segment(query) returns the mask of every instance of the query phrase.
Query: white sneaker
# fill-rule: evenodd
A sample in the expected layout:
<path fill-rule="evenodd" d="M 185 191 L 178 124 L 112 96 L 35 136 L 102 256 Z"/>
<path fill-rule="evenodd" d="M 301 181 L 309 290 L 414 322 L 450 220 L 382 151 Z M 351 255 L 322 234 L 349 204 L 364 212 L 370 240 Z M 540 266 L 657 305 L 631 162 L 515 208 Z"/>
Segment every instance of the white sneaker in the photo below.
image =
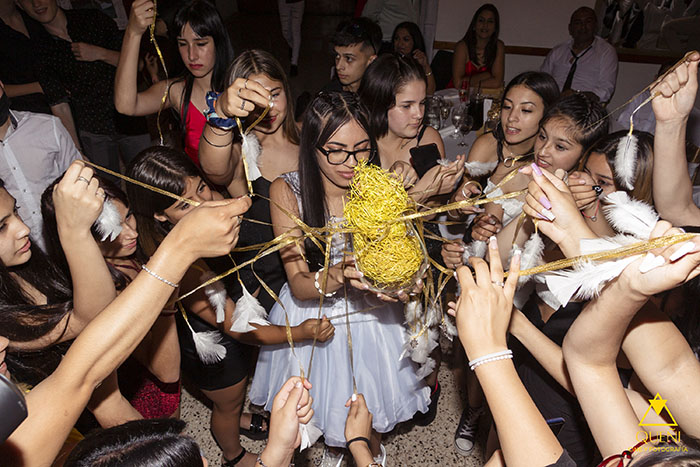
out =
<path fill-rule="evenodd" d="M 329 450 L 327 446 L 324 446 L 323 456 L 322 457 L 320 467 L 340 467 L 342 463 L 344 457 L 344 453 L 342 452 L 336 455 L 330 450 Z"/>
<path fill-rule="evenodd" d="M 386 460 L 386 452 L 385 448 L 382 443 L 381 445 L 380 443 L 380 454 L 377 456 L 373 458 L 374 462 L 379 464 L 383 466 L 383 467 L 387 467 Z"/>

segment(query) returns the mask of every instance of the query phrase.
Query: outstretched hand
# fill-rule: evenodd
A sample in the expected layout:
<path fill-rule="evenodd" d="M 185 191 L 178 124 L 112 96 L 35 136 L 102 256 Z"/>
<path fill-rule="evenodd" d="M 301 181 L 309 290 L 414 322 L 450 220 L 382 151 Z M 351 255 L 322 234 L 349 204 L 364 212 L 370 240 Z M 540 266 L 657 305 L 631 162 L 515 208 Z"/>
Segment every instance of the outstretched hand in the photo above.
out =
<path fill-rule="evenodd" d="M 687 57 L 686 62 L 682 64 L 651 88 L 652 95 L 658 91 L 661 95 L 652 99 L 652 106 L 657 123 L 664 123 L 679 122 L 688 117 L 693 107 L 698 87 L 698 64 L 700 60 L 700 54 L 696 50 Z"/>
<path fill-rule="evenodd" d="M 313 400 L 309 393 L 312 386 L 308 380 L 295 376 L 288 379 L 273 400 L 270 420 L 268 448 L 274 448 L 289 454 L 290 458 L 293 452 L 301 444 L 301 435 L 299 431 L 299 424 L 307 424 L 311 419 L 314 412 L 311 407 Z"/>
<path fill-rule="evenodd" d="M 59 233 L 70 231 L 87 233 L 101 212 L 105 196 L 104 190 L 100 188 L 98 179 L 94 177 L 94 171 L 80 160 L 76 160 L 69 167 L 64 174 L 60 182 L 53 187 L 53 198 L 56 214 L 56 220 Z"/>
<path fill-rule="evenodd" d="M 700 272 L 700 236 L 696 236 L 690 241 L 651 251 L 642 258 L 632 263 L 624 270 L 619 279 L 622 285 L 636 295 L 647 297 L 672 289 L 697 276 Z M 678 228 L 672 228 L 671 224 L 665 221 L 659 221 L 654 228 L 650 238 L 673 235 L 682 233 Z"/>
<path fill-rule="evenodd" d="M 470 262 L 475 271 L 476 281 L 472 276 L 470 269 L 464 266 L 458 268 L 456 274 L 462 290 L 461 294 L 456 304 L 452 302 L 448 304 L 448 313 L 455 317 L 460 339 L 469 358 L 471 359 L 507 348 L 506 339 L 520 268 L 520 254 L 516 253 L 511 260 L 508 278 L 504 280 L 504 274 L 496 238 L 492 237 L 489 241 L 489 264 L 480 258 L 470 257 Z"/>

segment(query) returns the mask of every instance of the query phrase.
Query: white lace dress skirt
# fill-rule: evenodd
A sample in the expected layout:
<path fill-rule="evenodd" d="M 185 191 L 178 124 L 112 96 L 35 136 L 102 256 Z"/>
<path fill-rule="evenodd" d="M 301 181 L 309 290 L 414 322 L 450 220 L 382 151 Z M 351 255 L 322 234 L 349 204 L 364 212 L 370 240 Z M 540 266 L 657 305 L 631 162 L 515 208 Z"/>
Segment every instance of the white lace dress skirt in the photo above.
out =
<path fill-rule="evenodd" d="M 345 310 L 349 311 L 368 310 L 349 315 L 357 390 L 364 395 L 373 418 L 373 428 L 380 433 L 390 432 L 397 423 L 411 419 L 416 412 L 426 412 L 430 401 L 430 390 L 424 382 L 416 377 L 416 365 L 407 357 L 399 360 L 407 335 L 403 324 L 404 318 L 401 304 L 388 304 L 369 297 L 370 303 L 364 298 L 372 296 L 355 290 L 348 290 L 348 299 L 334 298 L 324 300 L 323 314 L 332 319 L 336 331 L 331 340 L 316 345 L 309 379 L 313 386 L 312 391 L 314 415 L 312 421 L 323 432 L 327 446 L 345 447 L 344 428 L 348 410 L 345 406 L 353 391 Z M 298 357 L 307 373 L 309 369 L 312 340 L 295 344 L 296 358 L 287 343 L 261 347 L 256 369 L 249 395 L 251 402 L 270 410 L 275 395 L 289 377 L 299 375 Z M 278 297 L 288 311 L 290 325 L 295 326 L 307 319 L 318 317 L 318 300 L 299 301 L 292 296 L 289 285 L 285 283 Z M 285 326 L 284 311 L 277 303 L 268 315 L 270 323 Z"/>

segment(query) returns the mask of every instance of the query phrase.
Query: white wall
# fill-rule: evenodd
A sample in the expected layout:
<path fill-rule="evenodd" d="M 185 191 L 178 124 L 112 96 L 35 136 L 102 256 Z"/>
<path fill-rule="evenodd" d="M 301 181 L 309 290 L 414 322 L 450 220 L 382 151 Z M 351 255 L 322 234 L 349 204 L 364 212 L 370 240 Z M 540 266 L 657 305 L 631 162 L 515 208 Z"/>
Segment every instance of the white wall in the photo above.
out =
<path fill-rule="evenodd" d="M 500 15 L 500 37 L 506 45 L 542 47 L 550 47 L 569 39 L 567 27 L 571 13 L 580 6 L 594 6 L 596 0 L 580 0 L 575 2 L 564 0 L 488 0 L 498 8 Z M 457 41 L 463 37 L 474 13 L 483 2 L 468 0 L 439 0 L 436 34 L 436 40 Z M 627 63 L 620 62 L 616 91 L 608 107 L 611 111 L 621 104 L 652 81 L 658 69 L 658 65 Z M 538 57 L 508 54 L 505 59 L 506 63 L 505 81 L 524 71 L 539 69 L 544 57 Z"/>

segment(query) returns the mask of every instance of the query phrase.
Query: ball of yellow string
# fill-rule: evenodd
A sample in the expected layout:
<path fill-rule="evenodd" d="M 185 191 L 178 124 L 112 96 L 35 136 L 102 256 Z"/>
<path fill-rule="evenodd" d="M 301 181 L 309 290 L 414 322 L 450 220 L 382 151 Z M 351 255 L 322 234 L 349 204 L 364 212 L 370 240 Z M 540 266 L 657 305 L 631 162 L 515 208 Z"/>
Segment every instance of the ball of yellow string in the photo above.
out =
<path fill-rule="evenodd" d="M 376 166 L 362 162 L 357 165 L 349 192 L 349 199 L 344 208 L 345 221 L 353 233 L 353 248 L 358 269 L 380 289 L 387 290 L 400 289 L 410 284 L 425 261 L 424 251 L 415 229 L 405 222 L 395 222 L 398 217 L 415 211 L 415 204 L 406 192 L 400 179 Z"/>

